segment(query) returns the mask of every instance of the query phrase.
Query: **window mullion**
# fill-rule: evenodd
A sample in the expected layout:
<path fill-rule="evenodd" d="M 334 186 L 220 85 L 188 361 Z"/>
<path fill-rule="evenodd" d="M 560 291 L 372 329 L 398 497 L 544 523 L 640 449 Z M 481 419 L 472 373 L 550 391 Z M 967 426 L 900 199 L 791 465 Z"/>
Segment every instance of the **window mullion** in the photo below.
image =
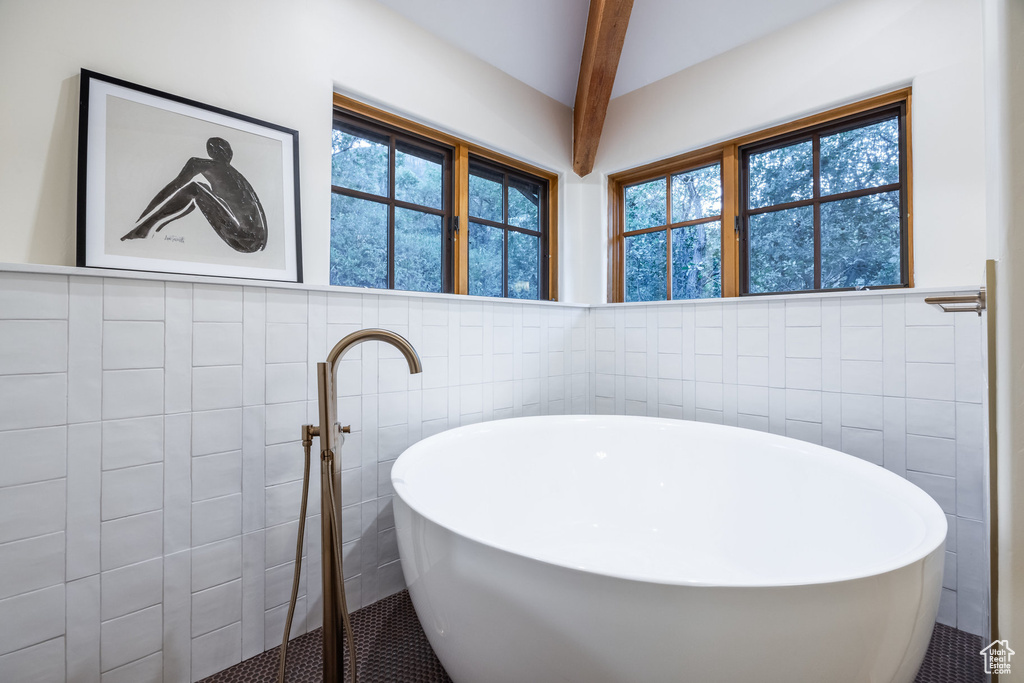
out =
<path fill-rule="evenodd" d="M 821 227 L 820 210 L 821 206 L 820 179 L 820 134 L 816 134 L 813 138 L 812 145 L 812 159 L 813 193 L 814 202 L 813 207 L 814 253 L 814 290 L 820 290 L 822 269 L 821 256 Z"/>
<path fill-rule="evenodd" d="M 468 189 L 469 173 L 468 146 L 460 144 L 456 146 L 454 157 L 455 173 L 455 198 L 454 215 L 458 223 L 458 230 L 454 236 L 454 276 L 453 291 L 458 294 L 468 294 L 468 244 L 469 234 Z"/>
<path fill-rule="evenodd" d="M 666 174 L 665 178 L 666 186 L 666 255 L 666 300 L 672 300 L 672 257 L 671 242 L 672 230 L 669 226 L 673 223 L 672 214 L 672 178 L 671 174 Z"/>
<path fill-rule="evenodd" d="M 667 227 L 666 228 L 666 244 L 667 258 L 666 262 L 667 266 L 666 273 L 666 300 L 672 300 L 672 278 L 673 274 L 672 251 L 672 229 Z"/>
<path fill-rule="evenodd" d="M 721 171 L 722 195 L 723 195 L 721 233 L 722 240 L 721 283 L 723 297 L 734 297 L 739 295 L 739 253 L 738 242 L 739 228 L 737 224 L 738 216 L 738 184 L 737 149 L 735 145 L 728 145 L 723 152 Z"/>
<path fill-rule="evenodd" d="M 389 213 L 388 222 L 388 289 L 394 289 L 395 285 L 395 214 L 396 186 L 395 177 L 397 169 L 397 139 L 393 134 L 390 138 L 389 157 L 389 204 L 388 209 Z"/>

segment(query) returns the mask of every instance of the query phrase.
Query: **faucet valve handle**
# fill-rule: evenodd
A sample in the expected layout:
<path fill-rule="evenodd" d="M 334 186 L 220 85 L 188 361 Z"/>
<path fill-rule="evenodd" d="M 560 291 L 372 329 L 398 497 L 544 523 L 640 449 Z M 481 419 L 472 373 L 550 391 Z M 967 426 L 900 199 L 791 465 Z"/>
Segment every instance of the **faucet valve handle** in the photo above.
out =
<path fill-rule="evenodd" d="M 351 428 L 350 424 L 345 426 L 341 426 L 340 428 L 340 432 L 347 434 L 351 433 Z"/>

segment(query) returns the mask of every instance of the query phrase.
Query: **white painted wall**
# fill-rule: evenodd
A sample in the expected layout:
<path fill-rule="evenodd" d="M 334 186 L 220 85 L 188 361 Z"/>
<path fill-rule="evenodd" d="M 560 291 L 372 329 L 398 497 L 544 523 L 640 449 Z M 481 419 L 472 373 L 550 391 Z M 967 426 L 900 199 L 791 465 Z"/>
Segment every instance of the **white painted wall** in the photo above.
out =
<path fill-rule="evenodd" d="M 0 194 L 4 225 L 0 235 L 0 262 L 75 265 L 75 243 L 78 73 L 82 67 L 300 130 L 302 249 L 307 283 L 328 283 L 330 139 L 333 90 L 346 93 L 559 173 L 571 167 L 571 112 L 567 107 L 428 33 L 373 0 L 265 0 L 255 3 L 244 0 L 141 2 L 130 0 L 3 0 L 0 4 Z"/>
<path fill-rule="evenodd" d="M 606 259 L 607 214 L 604 208 L 608 174 L 688 151 L 907 85 L 913 85 L 913 126 L 915 282 L 922 287 L 980 284 L 985 254 L 985 189 L 982 10 L 978 0 L 849 0 L 811 18 L 611 101 L 594 173 L 581 181 L 570 177 L 569 185 L 581 183 L 581 232 L 572 259 L 588 267 L 575 269 L 578 301 L 604 301 L 607 274 Z"/>
<path fill-rule="evenodd" d="M 571 116 L 568 108 L 429 34 L 373 0 L 245 1 L 142 3 L 120 0 L 71 1 L 4 0 L 0 5 L 0 195 L 6 225 L 0 236 L 0 262 L 70 265 L 74 263 L 78 72 L 82 66 L 300 130 L 304 267 L 308 283 L 327 283 L 331 93 L 337 90 L 560 173 L 560 290 L 563 301 L 601 303 L 606 294 L 606 174 L 685 151 L 907 84 L 914 85 L 915 249 L 918 286 L 970 285 L 979 282 L 984 252 L 984 202 L 985 188 L 980 4 L 975 0 L 850 0 L 794 26 L 611 101 L 595 172 L 581 180 L 571 173 Z"/>

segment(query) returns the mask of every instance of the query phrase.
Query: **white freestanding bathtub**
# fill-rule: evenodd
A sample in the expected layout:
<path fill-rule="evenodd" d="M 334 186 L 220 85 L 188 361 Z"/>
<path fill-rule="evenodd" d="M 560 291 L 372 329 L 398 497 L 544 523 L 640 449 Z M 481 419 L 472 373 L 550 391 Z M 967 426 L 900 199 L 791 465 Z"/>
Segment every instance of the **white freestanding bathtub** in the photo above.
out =
<path fill-rule="evenodd" d="M 780 683 L 911 683 L 923 659 L 936 615 L 941 588 L 946 520 L 939 506 L 922 490 L 884 469 L 829 449 L 774 435 L 718 425 L 639 417 L 568 416 L 509 419 L 454 429 L 415 443 L 394 464 L 395 518 L 403 570 L 416 610 L 430 642 L 454 683 L 654 683 L 666 681 Z"/>

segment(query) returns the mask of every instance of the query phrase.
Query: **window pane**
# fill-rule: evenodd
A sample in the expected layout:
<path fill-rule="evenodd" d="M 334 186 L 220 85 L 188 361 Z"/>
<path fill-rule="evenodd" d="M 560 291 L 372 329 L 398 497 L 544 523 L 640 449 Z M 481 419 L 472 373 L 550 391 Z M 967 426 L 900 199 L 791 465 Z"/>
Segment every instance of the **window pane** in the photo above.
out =
<path fill-rule="evenodd" d="M 649 301 L 666 299 L 667 261 L 666 232 L 660 231 L 625 237 L 626 258 L 625 279 L 625 301 Z"/>
<path fill-rule="evenodd" d="M 711 222 L 672 230 L 672 299 L 685 299 L 716 298 L 721 296 L 721 221 Z"/>
<path fill-rule="evenodd" d="M 814 288 L 814 249 L 813 208 L 809 206 L 749 216 L 749 292 L 756 293 L 796 291 Z"/>
<path fill-rule="evenodd" d="M 508 297 L 523 299 L 538 299 L 539 259 L 539 237 L 509 230 L 508 237 L 509 246 L 508 267 Z"/>
<path fill-rule="evenodd" d="M 503 229 L 471 222 L 469 232 L 468 261 L 469 294 L 475 295 L 503 297 Z"/>
<path fill-rule="evenodd" d="M 806 199 L 813 197 L 813 150 L 811 140 L 797 144 L 750 155 L 748 167 L 748 207 L 752 209 Z"/>
<path fill-rule="evenodd" d="M 821 206 L 822 240 L 822 289 L 901 284 L 901 241 L 900 237 L 899 192 L 894 191 L 827 203 Z"/>
<path fill-rule="evenodd" d="M 719 163 L 714 165 L 672 176 L 672 222 L 676 223 L 720 215 L 722 202 L 721 173 Z"/>
<path fill-rule="evenodd" d="M 899 182 L 899 132 L 898 119 L 894 118 L 886 121 L 821 138 L 820 152 L 821 195 L 826 195 L 885 185 Z"/>
<path fill-rule="evenodd" d="M 663 177 L 649 182 L 631 186 L 625 188 L 625 231 L 630 231 L 667 224 L 666 208 L 666 181 Z"/>
<path fill-rule="evenodd" d="M 536 184 L 516 179 L 510 179 L 508 191 L 508 224 L 517 227 L 533 230 L 539 230 L 539 206 L 541 197 L 540 186 Z"/>
<path fill-rule="evenodd" d="M 388 214 L 387 205 L 372 201 L 354 198 L 338 194 L 332 194 L 331 268 L 331 285 L 384 288 L 388 288 Z"/>
<path fill-rule="evenodd" d="M 400 142 L 396 150 L 395 193 L 398 200 L 442 210 L 443 155 L 420 149 Z"/>
<path fill-rule="evenodd" d="M 395 289 L 430 292 L 442 292 L 442 271 L 443 217 L 435 215 L 396 207 L 395 214 Z"/>
<path fill-rule="evenodd" d="M 471 167 L 469 178 L 469 212 L 471 216 L 497 222 L 503 222 L 503 198 L 502 175 L 490 172 L 485 169 Z"/>
<path fill-rule="evenodd" d="M 332 184 L 338 186 L 382 196 L 388 196 L 389 172 L 389 138 L 346 126 L 333 129 Z"/>

